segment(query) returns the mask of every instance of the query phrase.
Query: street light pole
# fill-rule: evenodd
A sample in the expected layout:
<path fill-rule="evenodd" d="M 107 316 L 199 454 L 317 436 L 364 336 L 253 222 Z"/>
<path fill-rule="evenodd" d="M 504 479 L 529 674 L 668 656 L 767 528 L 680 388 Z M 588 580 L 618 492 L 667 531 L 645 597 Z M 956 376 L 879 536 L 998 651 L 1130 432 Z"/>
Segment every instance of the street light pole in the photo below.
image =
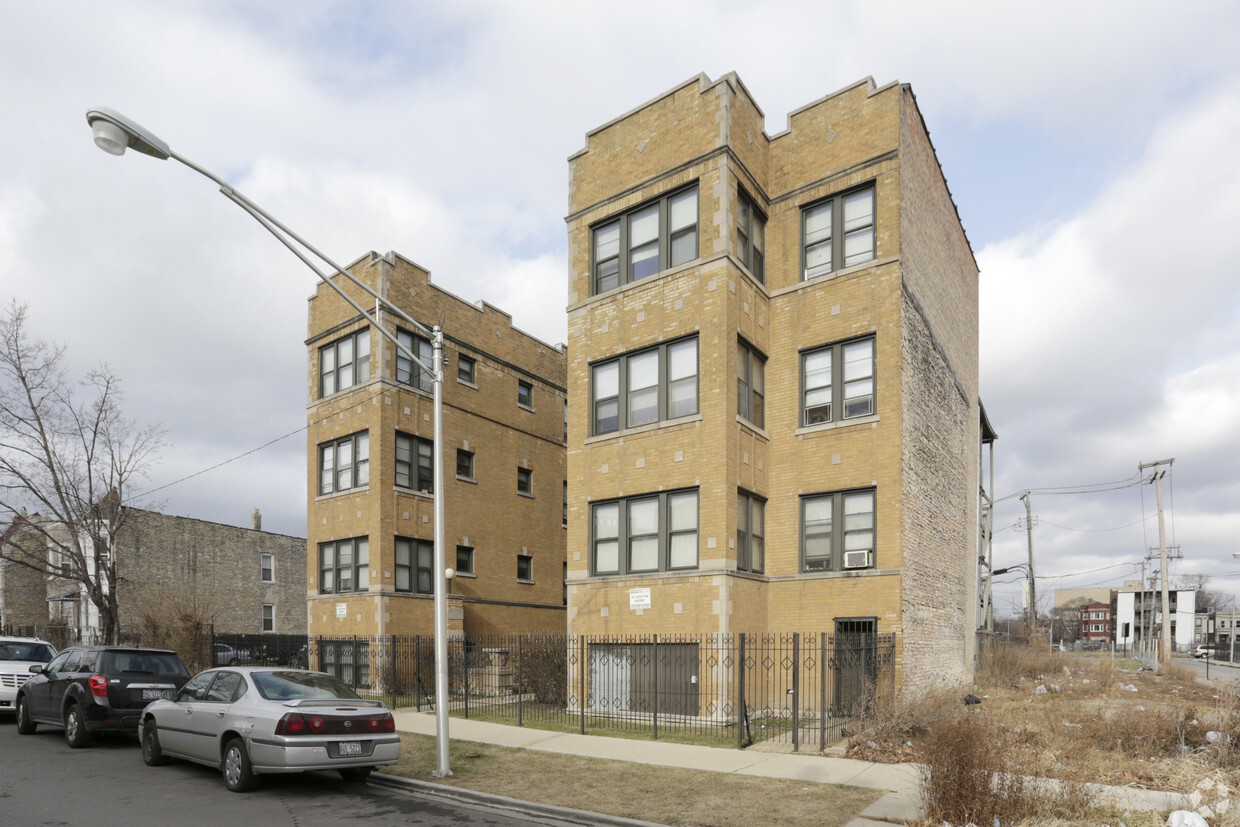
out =
<path fill-rule="evenodd" d="M 161 160 L 172 158 L 217 184 L 222 194 L 249 214 L 296 256 L 358 313 L 365 317 L 373 328 L 392 343 L 400 353 L 431 375 L 433 382 L 433 437 L 435 449 L 433 456 L 434 548 L 434 638 L 436 686 L 437 777 L 452 776 L 449 764 L 447 639 L 447 608 L 445 578 L 442 414 L 443 360 L 443 335 L 440 326 L 427 327 L 329 258 L 215 174 L 172 151 L 167 143 L 135 122 L 111 109 L 96 107 L 86 113 L 96 145 L 109 154 L 120 156 L 129 148 Z M 335 274 L 341 275 L 375 299 L 379 307 L 392 313 L 430 339 L 432 346 L 432 363 L 428 364 L 405 346 L 379 322 L 374 312 L 366 310 L 332 279 Z M 306 255 L 307 251 L 333 269 L 332 277 L 324 272 Z"/>

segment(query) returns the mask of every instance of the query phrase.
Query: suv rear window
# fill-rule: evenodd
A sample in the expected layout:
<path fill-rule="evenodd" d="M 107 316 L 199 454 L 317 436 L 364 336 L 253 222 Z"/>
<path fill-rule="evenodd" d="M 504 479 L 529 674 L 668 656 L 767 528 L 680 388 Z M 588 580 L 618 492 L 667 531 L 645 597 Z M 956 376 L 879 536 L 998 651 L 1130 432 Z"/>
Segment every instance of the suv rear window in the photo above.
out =
<path fill-rule="evenodd" d="M 144 674 L 188 676 L 188 671 L 178 656 L 174 653 L 143 651 L 109 651 L 103 653 L 99 661 L 99 671 L 106 674 Z"/>

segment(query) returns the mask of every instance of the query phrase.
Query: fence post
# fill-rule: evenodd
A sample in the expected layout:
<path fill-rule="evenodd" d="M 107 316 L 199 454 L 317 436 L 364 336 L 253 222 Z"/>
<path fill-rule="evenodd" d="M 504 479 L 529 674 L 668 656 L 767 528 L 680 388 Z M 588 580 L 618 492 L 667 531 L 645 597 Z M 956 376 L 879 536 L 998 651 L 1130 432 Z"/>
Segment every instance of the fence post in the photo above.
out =
<path fill-rule="evenodd" d="M 800 663 L 799 659 L 800 647 L 800 632 L 793 632 L 793 641 L 792 708 L 793 748 L 794 752 L 799 751 L 799 682 Z"/>
<path fill-rule="evenodd" d="M 468 649 L 464 640 L 462 639 L 460 649 L 461 656 L 460 661 L 463 674 L 464 700 L 464 718 L 469 719 L 469 699 L 470 695 L 469 676 L 470 671 L 469 664 L 469 654 Z"/>
<path fill-rule="evenodd" d="M 419 713 L 422 708 L 422 701 L 424 693 L 420 669 L 420 649 L 421 635 L 416 635 L 414 639 L 414 657 L 415 685 L 414 689 L 415 693 L 415 707 Z"/>
<path fill-rule="evenodd" d="M 391 694 L 392 702 L 389 708 L 395 710 L 397 701 L 397 676 L 396 653 L 396 637 L 394 633 L 389 635 L 388 658 L 388 673 L 389 687 Z"/>
<path fill-rule="evenodd" d="M 745 633 L 740 633 L 737 662 L 737 693 L 738 697 L 737 714 L 737 749 L 743 749 L 744 745 L 743 741 L 744 737 L 745 723 L 747 716 L 745 693 L 745 650 L 746 638 Z"/>
<path fill-rule="evenodd" d="M 659 685 L 659 674 L 658 665 L 659 661 L 658 638 L 658 634 L 653 634 L 653 656 L 652 660 L 654 692 L 653 705 L 653 739 L 658 740 Z"/>
<path fill-rule="evenodd" d="M 867 659 L 868 646 L 867 645 L 868 633 L 863 632 L 860 634 L 861 654 L 862 700 L 862 716 L 868 718 L 868 713 L 870 708 L 869 687 L 869 675 Z M 876 694 L 876 684 L 874 688 Z"/>
<path fill-rule="evenodd" d="M 579 635 L 578 639 L 579 645 L 579 733 L 584 735 L 586 731 L 585 725 L 586 703 L 586 684 L 585 680 L 586 670 L 585 658 L 586 660 L 587 644 L 585 635 Z"/>
<path fill-rule="evenodd" d="M 827 690 L 827 635 L 824 631 L 818 634 L 820 639 L 820 652 L 819 656 L 820 668 L 820 705 L 819 709 L 820 733 L 819 750 L 825 750 L 826 746 Z"/>
<path fill-rule="evenodd" d="M 516 688 L 517 696 L 518 726 L 523 726 L 522 670 L 522 637 L 518 635 L 517 640 Z"/>

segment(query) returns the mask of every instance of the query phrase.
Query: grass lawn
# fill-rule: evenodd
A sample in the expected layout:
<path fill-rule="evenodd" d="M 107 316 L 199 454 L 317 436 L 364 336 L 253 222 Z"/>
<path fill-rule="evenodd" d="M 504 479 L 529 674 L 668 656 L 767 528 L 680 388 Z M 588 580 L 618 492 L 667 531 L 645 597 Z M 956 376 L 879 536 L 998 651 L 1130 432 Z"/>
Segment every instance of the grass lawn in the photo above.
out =
<path fill-rule="evenodd" d="M 547 804 L 672 825 L 708 825 L 718 827 L 844 825 L 883 793 L 877 790 L 671 768 L 537 752 L 455 740 L 450 743 L 450 763 L 454 774 L 446 779 L 432 779 L 428 773 L 436 766 L 435 737 L 404 733 L 401 762 L 382 771 L 414 779 Z"/>

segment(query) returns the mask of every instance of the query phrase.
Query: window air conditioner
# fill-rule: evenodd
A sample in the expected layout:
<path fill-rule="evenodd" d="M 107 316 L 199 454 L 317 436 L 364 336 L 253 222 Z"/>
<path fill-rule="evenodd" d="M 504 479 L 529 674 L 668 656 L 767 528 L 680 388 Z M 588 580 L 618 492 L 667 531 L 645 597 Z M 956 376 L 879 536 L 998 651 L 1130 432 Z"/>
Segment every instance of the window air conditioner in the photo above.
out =
<path fill-rule="evenodd" d="M 844 551 L 844 568 L 849 569 L 866 568 L 870 566 L 870 550 Z"/>

